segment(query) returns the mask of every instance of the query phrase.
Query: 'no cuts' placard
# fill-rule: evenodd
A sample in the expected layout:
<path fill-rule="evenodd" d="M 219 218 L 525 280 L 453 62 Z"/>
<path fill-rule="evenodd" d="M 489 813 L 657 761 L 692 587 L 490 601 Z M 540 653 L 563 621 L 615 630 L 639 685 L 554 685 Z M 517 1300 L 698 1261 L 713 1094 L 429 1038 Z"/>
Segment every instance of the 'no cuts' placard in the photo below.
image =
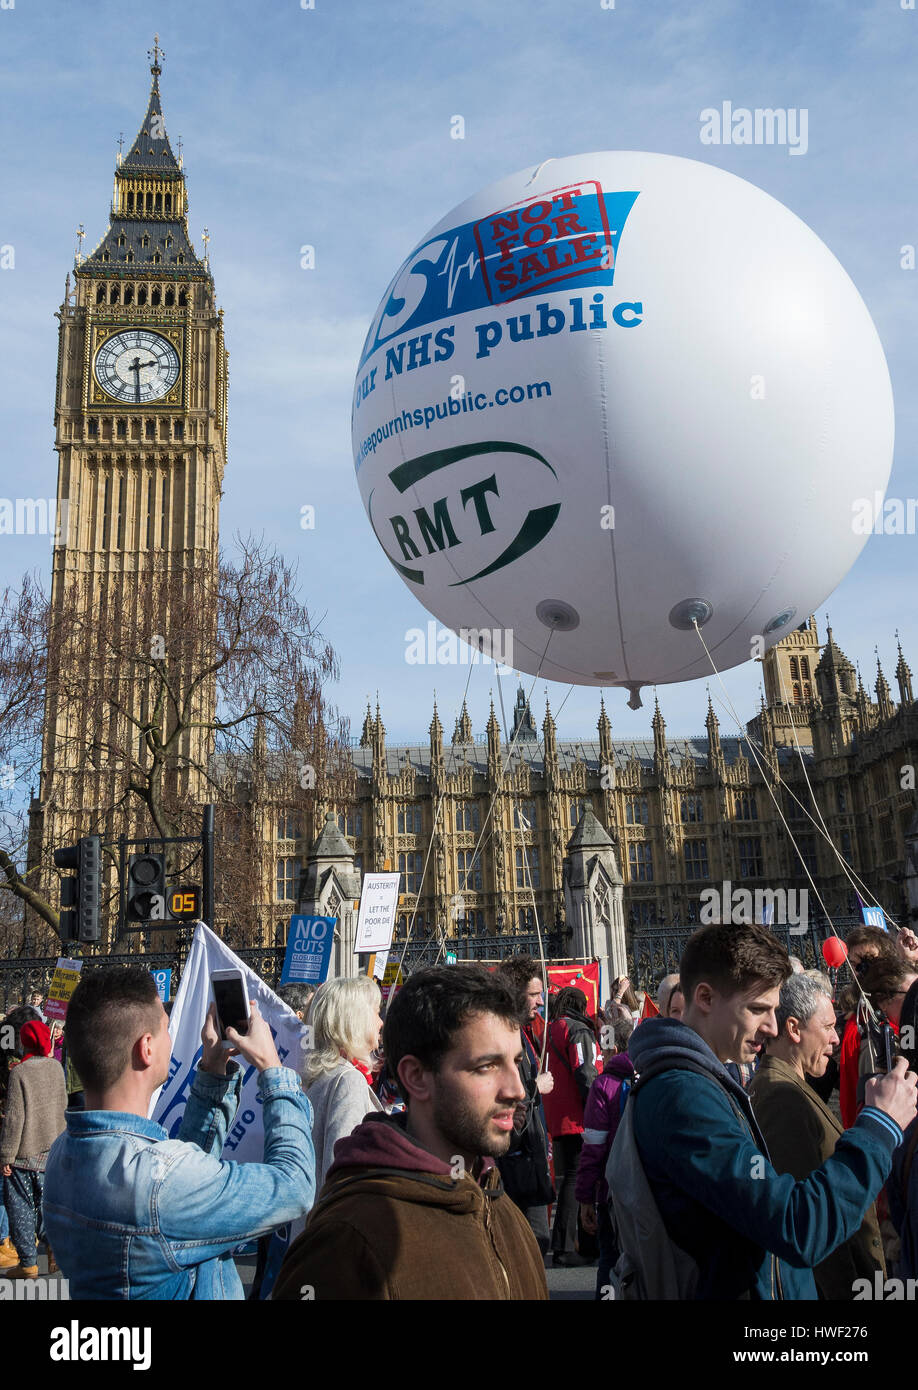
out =
<path fill-rule="evenodd" d="M 355 953 L 386 951 L 390 946 L 393 932 L 399 891 L 400 873 L 390 873 L 364 874 L 355 944 Z"/>

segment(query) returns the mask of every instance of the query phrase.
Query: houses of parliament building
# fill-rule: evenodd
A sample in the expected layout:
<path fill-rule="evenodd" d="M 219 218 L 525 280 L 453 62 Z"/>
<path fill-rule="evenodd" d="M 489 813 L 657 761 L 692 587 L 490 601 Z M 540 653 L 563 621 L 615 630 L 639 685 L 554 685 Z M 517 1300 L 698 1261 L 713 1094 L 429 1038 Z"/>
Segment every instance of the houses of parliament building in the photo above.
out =
<path fill-rule="evenodd" d="M 263 776 L 244 785 L 257 841 L 258 881 L 246 919 L 246 945 L 281 942 L 292 911 L 329 910 L 359 895 L 360 872 L 390 866 L 402 873 L 403 919 L 413 912 L 415 935 L 503 935 L 531 929 L 533 901 L 543 930 L 565 932 L 573 858 L 588 879 L 598 865 L 619 891 L 625 929 L 693 924 L 705 886 L 809 887 L 808 869 L 831 916 L 848 916 L 858 906 L 843 861 L 897 918 L 918 907 L 918 827 L 914 771 L 918 755 L 918 713 L 909 666 L 899 647 L 895 700 L 879 663 L 870 693 L 829 629 L 822 641 L 812 616 L 763 657 L 764 694 L 743 738 L 723 735 L 710 701 L 704 736 L 672 737 L 657 703 L 648 740 L 621 742 L 600 699 L 595 727 L 578 740 L 559 740 L 549 707 L 539 721 L 519 688 L 509 737 L 504 737 L 493 708 L 484 730 L 474 730 L 465 705 L 453 729 L 444 730 L 434 702 L 427 737 L 407 746 L 387 743 L 384 701 L 368 711 L 349 751 L 351 792 L 341 805 L 304 797 L 295 777 Z M 95 249 L 79 258 L 61 308 L 55 417 L 59 505 L 69 503 L 69 526 L 54 552 L 52 610 L 79 589 L 84 607 L 133 609 L 149 601 L 151 566 L 185 578 L 190 589 L 218 566 L 219 504 L 226 466 L 228 357 L 210 266 L 190 242 L 185 172 L 166 135 L 159 90 L 162 54 L 152 49 L 152 87 L 142 127 L 127 154 L 118 158 L 110 226 Z M 54 847 L 75 836 L 154 833 L 87 755 L 79 705 L 47 701 L 40 784 L 32 805 L 31 856 L 46 871 Z M 120 707 L 144 709 L 151 696 L 142 674 L 121 673 Z M 189 770 L 176 791 L 194 805 L 213 798 Z M 205 681 L 195 695 L 204 717 L 216 697 Z M 214 755 L 188 746 L 185 768 Z M 87 645 L 82 654 L 90 681 L 94 655 Z M 110 946 L 117 923 L 105 925 Z"/>

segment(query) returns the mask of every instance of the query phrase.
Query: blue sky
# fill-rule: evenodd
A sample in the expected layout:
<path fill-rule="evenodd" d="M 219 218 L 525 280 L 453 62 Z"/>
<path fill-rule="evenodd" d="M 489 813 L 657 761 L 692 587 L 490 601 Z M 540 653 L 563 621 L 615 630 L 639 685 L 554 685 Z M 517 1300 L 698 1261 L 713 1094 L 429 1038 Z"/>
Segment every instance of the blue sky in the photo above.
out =
<path fill-rule="evenodd" d="M 408 666 L 404 633 L 428 617 L 389 565 L 372 536 L 357 490 L 350 445 L 350 401 L 356 362 L 370 318 L 392 274 L 417 241 L 456 203 L 497 178 L 551 156 L 601 149 L 647 149 L 708 161 L 754 182 L 803 218 L 839 258 L 868 304 L 887 354 L 896 401 L 897 437 L 890 496 L 916 496 L 917 271 L 900 268 L 900 247 L 918 242 L 913 93 L 918 49 L 918 14 L 897 3 L 672 3 L 668 0 L 620 0 L 608 11 L 596 0 L 421 3 L 316 0 L 312 11 L 294 1 L 149 4 L 18 2 L 0 13 L 0 73 L 5 203 L 0 242 L 15 247 L 15 269 L 1 272 L 3 450 L 0 498 L 55 493 L 52 412 L 57 344 L 55 319 L 82 221 L 89 251 L 105 232 L 119 132 L 132 142 L 145 111 L 150 79 L 147 52 L 156 29 L 166 54 L 161 89 L 169 139 L 183 138 L 193 242 L 209 226 L 211 262 L 231 353 L 229 452 L 220 529 L 226 543 L 237 530 L 262 532 L 300 567 L 305 597 L 341 656 L 342 680 L 330 693 L 358 731 L 367 694 L 379 691 L 384 721 L 392 741 L 426 739 L 434 686 L 448 737 L 469 674 L 467 666 Z M 874 536 L 827 605 L 837 640 L 873 683 L 875 643 L 891 681 L 897 628 L 914 670 L 918 668 L 915 536 Z M 801 158 L 781 147 L 701 145 L 699 112 L 728 100 L 736 106 L 808 109 L 809 149 Z M 599 712 L 598 690 L 548 685 L 561 737 L 589 737 Z M 660 689 L 661 708 L 674 738 L 704 729 L 705 681 Z M 0 584 L 16 581 L 25 569 L 49 570 L 46 538 L 0 536 Z M 606 700 L 616 738 L 647 737 L 652 706 L 632 713 L 617 689 Z M 755 712 L 760 671 L 751 663 L 728 672 L 724 681 L 743 720 Z M 484 731 L 493 670 L 473 669 L 468 702 L 476 732 Z M 303 505 L 316 507 L 316 530 L 299 528 Z M 315 246 L 315 270 L 299 268 L 303 244 Z M 464 116 L 466 139 L 450 139 L 450 118 Z M 533 700 L 540 724 L 546 683 L 540 679 Z M 731 716 L 719 706 L 724 732 L 736 732 Z M 504 678 L 505 698 L 512 704 L 515 680 Z"/>

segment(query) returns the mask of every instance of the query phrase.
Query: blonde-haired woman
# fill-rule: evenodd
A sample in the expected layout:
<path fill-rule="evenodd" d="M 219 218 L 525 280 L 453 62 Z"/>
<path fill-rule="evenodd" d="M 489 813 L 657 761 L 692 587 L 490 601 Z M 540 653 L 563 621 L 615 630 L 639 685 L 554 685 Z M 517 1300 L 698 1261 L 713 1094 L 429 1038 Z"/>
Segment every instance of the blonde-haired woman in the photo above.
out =
<path fill-rule="evenodd" d="M 311 1004 L 308 1018 L 312 1048 L 307 1057 L 303 1073 L 303 1085 L 314 1112 L 312 1135 L 315 1152 L 317 1197 L 333 1160 L 335 1141 L 349 1135 L 370 1111 L 382 1111 L 383 1107 L 371 1088 L 372 1074 L 370 1068 L 372 1054 L 378 1046 L 381 1025 L 379 988 L 371 978 L 361 977 L 335 979 L 320 986 Z"/>

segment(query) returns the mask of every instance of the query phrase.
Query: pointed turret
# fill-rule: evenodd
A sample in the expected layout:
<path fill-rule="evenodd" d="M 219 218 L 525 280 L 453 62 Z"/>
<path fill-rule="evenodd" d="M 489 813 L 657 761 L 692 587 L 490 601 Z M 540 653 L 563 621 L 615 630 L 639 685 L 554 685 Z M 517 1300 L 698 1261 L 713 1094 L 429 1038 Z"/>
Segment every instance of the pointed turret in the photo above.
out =
<path fill-rule="evenodd" d="M 897 634 L 898 661 L 895 669 L 895 673 L 898 685 L 900 698 L 900 706 L 905 707 L 913 702 L 914 698 L 912 690 L 912 674 L 905 660 Z"/>
<path fill-rule="evenodd" d="M 359 747 L 367 747 L 371 745 L 373 724 L 369 696 L 367 699 L 367 707 L 359 743 Z"/>
<path fill-rule="evenodd" d="M 854 699 L 856 668 L 834 641 L 832 629 L 827 620 L 827 636 L 825 645 L 815 671 L 817 691 L 824 705 L 831 705 L 840 701 L 845 697 Z"/>
<path fill-rule="evenodd" d="M 211 280 L 207 262 L 198 258 L 190 239 L 187 224 L 188 204 L 185 174 L 172 148 L 165 127 L 159 85 L 164 53 L 158 46 L 158 35 L 150 52 L 152 84 L 147 107 L 140 129 L 126 156 L 118 155 L 109 228 L 97 246 L 86 258 L 78 257 L 77 275 L 124 277 L 128 275 L 154 276 L 159 279 Z"/>
<path fill-rule="evenodd" d="M 599 735 L 600 755 L 602 764 L 611 768 L 614 758 L 614 752 L 612 738 L 611 724 L 607 714 L 603 696 L 601 694 L 601 708 L 597 727 Z"/>
<path fill-rule="evenodd" d="M 385 750 L 385 737 L 386 731 L 381 718 L 379 701 L 377 692 L 376 715 L 373 725 L 371 742 L 373 752 L 374 774 L 377 778 L 382 775 L 386 767 Z"/>
<path fill-rule="evenodd" d="M 490 712 L 487 724 L 488 756 L 488 769 L 489 777 L 492 781 L 496 779 L 501 769 L 501 736 L 500 725 L 496 715 L 492 696 L 490 706 Z"/>
<path fill-rule="evenodd" d="M 875 684 L 875 690 L 877 698 L 878 715 L 881 721 L 892 717 L 894 709 L 889 686 L 881 667 L 879 655 L 877 653 L 877 676 Z"/>
<path fill-rule="evenodd" d="M 652 724 L 654 747 L 654 757 L 655 769 L 659 771 L 666 765 L 667 757 L 667 752 L 665 732 L 665 723 L 660 710 L 658 699 L 655 694 L 655 706 Z"/>
<path fill-rule="evenodd" d="M 872 724 L 871 713 L 871 703 L 863 683 L 859 665 L 857 669 L 857 681 L 856 704 L 859 729 L 863 732 L 869 730 Z"/>
<path fill-rule="evenodd" d="M 543 734 L 544 759 L 546 768 L 550 766 L 556 769 L 558 759 L 555 722 L 551 713 L 548 698 L 546 693 L 546 711 L 542 726 Z"/>
<path fill-rule="evenodd" d="M 708 710 L 705 722 L 706 726 L 708 742 L 708 764 L 712 771 L 716 770 L 722 774 L 724 769 L 724 762 L 718 720 L 711 700 L 710 691 L 708 691 Z"/>
<path fill-rule="evenodd" d="M 537 742 L 537 731 L 523 687 L 520 685 L 517 692 L 513 718 L 513 724 L 510 733 L 511 743 L 514 739 L 518 742 L 532 740 Z"/>
<path fill-rule="evenodd" d="M 456 722 L 452 738 L 452 745 L 467 744 L 474 742 L 473 729 L 464 698 L 459 718 Z"/>
<path fill-rule="evenodd" d="M 429 728 L 431 759 L 431 769 L 433 774 L 442 774 L 443 768 L 443 729 L 437 712 L 436 696 L 434 696 L 433 715 Z"/>

